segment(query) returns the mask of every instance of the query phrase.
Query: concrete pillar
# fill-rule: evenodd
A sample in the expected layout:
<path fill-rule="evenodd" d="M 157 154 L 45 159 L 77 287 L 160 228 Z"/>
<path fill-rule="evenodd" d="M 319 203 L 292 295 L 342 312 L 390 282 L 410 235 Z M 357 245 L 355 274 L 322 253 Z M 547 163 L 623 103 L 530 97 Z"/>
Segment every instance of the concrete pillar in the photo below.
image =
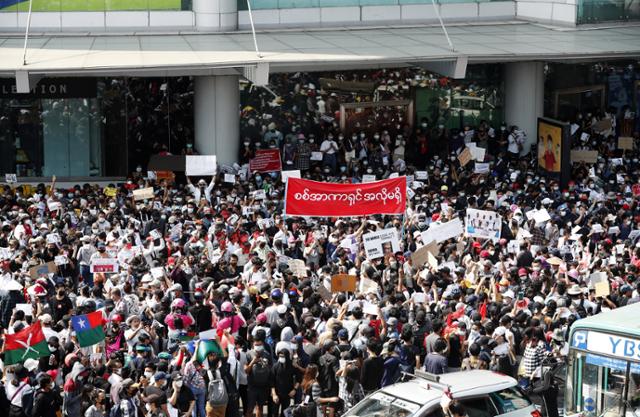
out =
<path fill-rule="evenodd" d="M 543 116 L 544 106 L 544 63 L 540 62 L 517 62 L 505 64 L 505 120 L 509 126 L 516 125 L 527 134 L 527 144 L 524 145 L 523 154 L 527 154 L 531 146 L 535 143 L 537 134 L 537 118 Z"/>
<path fill-rule="evenodd" d="M 200 31 L 233 31 L 237 30 L 238 24 L 238 19 L 237 0 L 193 0 L 192 4 L 193 11 L 195 15 L 195 21 L 196 29 Z"/>
<path fill-rule="evenodd" d="M 195 147 L 199 154 L 216 155 L 219 164 L 231 164 L 237 161 L 240 147 L 239 118 L 240 93 L 239 88 L 239 77 L 231 75 L 195 77 L 194 106 Z"/>

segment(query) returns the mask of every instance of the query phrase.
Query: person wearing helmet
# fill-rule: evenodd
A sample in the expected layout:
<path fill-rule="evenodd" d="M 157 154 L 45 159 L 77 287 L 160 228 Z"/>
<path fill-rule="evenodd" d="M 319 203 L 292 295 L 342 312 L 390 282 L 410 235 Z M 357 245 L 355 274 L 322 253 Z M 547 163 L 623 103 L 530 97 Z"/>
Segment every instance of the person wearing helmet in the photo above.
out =
<path fill-rule="evenodd" d="M 283 295 L 281 290 L 277 288 L 271 291 L 271 299 L 274 303 L 265 309 L 265 313 L 267 317 L 267 324 L 272 325 L 279 319 L 278 306 L 282 304 Z"/>
<path fill-rule="evenodd" d="M 168 327 L 168 344 L 167 348 L 170 348 L 179 342 L 179 337 L 181 333 L 195 323 L 193 316 L 188 312 L 185 313 L 186 304 L 184 300 L 180 298 L 177 298 L 171 304 L 171 313 L 166 316 L 164 322 Z"/>
<path fill-rule="evenodd" d="M 238 314 L 238 312 L 230 301 L 226 301 L 222 303 L 220 310 L 220 314 L 222 318 L 217 325 L 217 330 L 222 331 L 228 328 L 233 337 L 237 336 L 240 328 L 246 327 L 246 323 L 244 319 L 241 314 Z"/>

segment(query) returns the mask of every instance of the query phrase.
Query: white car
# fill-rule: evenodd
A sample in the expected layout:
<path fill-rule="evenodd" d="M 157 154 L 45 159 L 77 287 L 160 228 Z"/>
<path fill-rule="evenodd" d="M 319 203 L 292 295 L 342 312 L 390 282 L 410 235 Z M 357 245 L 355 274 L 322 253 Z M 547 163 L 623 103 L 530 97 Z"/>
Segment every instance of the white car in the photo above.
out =
<path fill-rule="evenodd" d="M 475 370 L 473 371 L 456 372 L 436 376 L 428 373 L 417 371 L 415 378 L 385 387 L 368 396 L 347 412 L 344 417 L 444 417 L 440 403 L 445 390 L 449 390 L 454 398 L 465 406 L 468 417 L 543 417 L 518 386 L 516 380 L 508 376 L 485 370 Z"/>

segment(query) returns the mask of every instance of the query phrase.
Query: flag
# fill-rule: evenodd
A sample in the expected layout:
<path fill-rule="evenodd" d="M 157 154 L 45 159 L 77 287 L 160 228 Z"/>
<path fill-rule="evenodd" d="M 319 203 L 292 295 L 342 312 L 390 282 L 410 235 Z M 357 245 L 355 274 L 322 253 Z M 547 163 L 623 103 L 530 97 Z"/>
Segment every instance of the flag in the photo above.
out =
<path fill-rule="evenodd" d="M 14 334 L 8 334 L 5 336 L 4 361 L 5 366 L 23 362 L 29 358 L 37 359 L 44 356 L 48 356 L 50 353 L 47 342 L 43 333 L 40 322 L 36 320 L 36 323 Z"/>
<path fill-rule="evenodd" d="M 487 313 L 487 302 L 485 301 L 480 305 L 479 309 L 479 313 L 481 316 L 481 317 L 483 321 L 486 317 Z"/>
<path fill-rule="evenodd" d="M 201 363 L 204 363 L 208 354 L 213 353 L 217 354 L 219 358 L 223 358 L 224 354 L 219 344 L 216 340 L 211 339 L 209 340 L 201 340 L 198 342 L 195 354 L 196 360 Z"/>
<path fill-rule="evenodd" d="M 103 317 L 102 312 L 97 311 L 92 313 L 72 317 L 71 320 L 73 330 L 75 331 L 78 342 L 81 347 L 85 347 L 97 344 L 105 338 L 103 327 Z"/>
<path fill-rule="evenodd" d="M 452 326 L 453 322 L 463 316 L 465 312 L 464 308 L 461 308 L 455 312 L 451 313 L 447 315 L 446 320 L 447 326 Z"/>

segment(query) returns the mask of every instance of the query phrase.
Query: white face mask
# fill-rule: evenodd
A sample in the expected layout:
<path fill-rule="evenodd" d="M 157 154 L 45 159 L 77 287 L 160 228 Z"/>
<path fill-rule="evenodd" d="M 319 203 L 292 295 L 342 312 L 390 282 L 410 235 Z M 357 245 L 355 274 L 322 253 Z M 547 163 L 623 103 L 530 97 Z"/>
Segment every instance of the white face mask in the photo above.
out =
<path fill-rule="evenodd" d="M 144 374 L 145 378 L 150 379 L 151 379 L 151 378 L 153 375 L 153 373 L 151 372 L 144 372 Z"/>
<path fill-rule="evenodd" d="M 262 352 L 264 350 L 264 346 L 260 345 L 256 345 L 255 347 L 254 345 L 254 350 L 257 352 Z"/>
<path fill-rule="evenodd" d="M 279 357 L 278 360 L 278 362 L 282 364 L 286 363 L 286 358 L 284 357 Z"/>

